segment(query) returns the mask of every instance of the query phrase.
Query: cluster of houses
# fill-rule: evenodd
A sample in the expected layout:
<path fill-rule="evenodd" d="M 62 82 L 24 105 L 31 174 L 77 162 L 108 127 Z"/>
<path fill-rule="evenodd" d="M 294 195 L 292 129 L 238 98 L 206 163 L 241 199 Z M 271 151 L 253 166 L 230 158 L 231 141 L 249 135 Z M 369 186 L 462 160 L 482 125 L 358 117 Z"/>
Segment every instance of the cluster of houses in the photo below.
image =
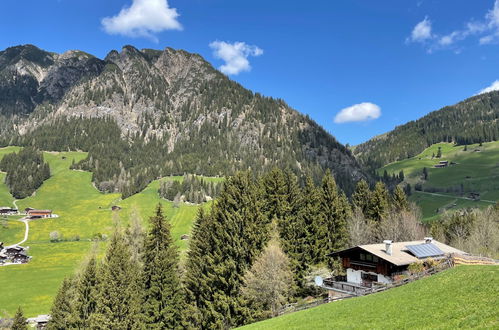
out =
<path fill-rule="evenodd" d="M 19 245 L 16 245 L 4 247 L 3 243 L 0 241 L 0 265 L 9 264 L 20 264 L 27 263 L 31 257 L 27 253 L 27 248 Z"/>
<path fill-rule="evenodd" d="M 0 216 L 22 215 L 26 215 L 27 219 L 31 219 L 50 218 L 55 216 L 52 211 L 53 210 L 45 210 L 30 208 L 25 208 L 24 213 L 20 213 L 18 209 L 7 207 L 0 207 Z"/>

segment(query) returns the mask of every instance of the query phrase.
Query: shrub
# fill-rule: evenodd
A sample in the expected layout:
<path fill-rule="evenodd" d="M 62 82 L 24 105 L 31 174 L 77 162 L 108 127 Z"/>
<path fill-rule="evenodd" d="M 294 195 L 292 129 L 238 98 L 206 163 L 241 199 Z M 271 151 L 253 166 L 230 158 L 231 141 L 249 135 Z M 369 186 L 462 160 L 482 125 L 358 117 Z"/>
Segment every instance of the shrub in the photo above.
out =
<path fill-rule="evenodd" d="M 408 266 L 408 269 L 411 274 L 422 273 L 425 269 L 423 262 L 419 261 L 412 263 Z"/>
<path fill-rule="evenodd" d="M 59 242 L 60 240 L 60 233 L 57 231 L 52 231 L 52 233 L 51 231 L 49 235 L 50 237 L 50 241 L 53 242 Z"/>

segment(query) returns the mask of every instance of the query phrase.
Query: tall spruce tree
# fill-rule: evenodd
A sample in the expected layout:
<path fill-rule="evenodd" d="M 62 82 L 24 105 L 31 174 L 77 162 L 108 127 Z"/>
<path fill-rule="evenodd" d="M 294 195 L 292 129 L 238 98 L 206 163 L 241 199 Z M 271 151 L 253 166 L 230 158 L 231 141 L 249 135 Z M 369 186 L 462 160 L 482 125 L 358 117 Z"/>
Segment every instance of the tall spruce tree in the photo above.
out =
<path fill-rule="evenodd" d="M 397 212 L 403 211 L 408 209 L 409 205 L 406 194 L 403 189 L 399 186 L 396 186 L 392 195 L 392 208 Z"/>
<path fill-rule="evenodd" d="M 368 217 L 375 222 L 378 223 L 385 217 L 388 211 L 389 207 L 389 201 L 388 190 L 383 182 L 377 182 L 373 191 L 371 195 L 369 206 Z"/>
<path fill-rule="evenodd" d="M 66 277 L 63 281 L 55 298 L 51 311 L 51 318 L 47 325 L 47 329 L 52 330 L 61 330 L 75 327 L 74 326 L 73 321 L 73 310 L 74 286 L 75 281 L 74 277 Z"/>
<path fill-rule="evenodd" d="M 97 329 L 139 329 L 143 327 L 143 323 L 141 311 L 141 299 L 140 270 L 139 265 L 132 260 L 132 253 L 121 231 L 118 227 L 114 233 L 111 240 L 102 265 L 100 268 L 98 280 L 98 294 L 95 313 L 90 316 L 90 327 Z"/>
<path fill-rule="evenodd" d="M 205 230 L 210 226 L 210 215 L 205 213 L 204 209 L 200 207 L 191 231 L 191 238 L 188 251 L 187 271 L 184 277 L 184 281 L 186 288 L 187 299 L 188 304 L 185 310 L 184 318 L 189 326 L 199 328 L 206 323 L 203 311 L 206 306 L 205 302 L 210 300 L 212 295 L 209 286 L 209 278 L 207 275 L 209 271 L 210 262 L 212 262 L 210 254 L 205 252 L 212 250 L 212 243 L 211 239 L 213 235 Z"/>
<path fill-rule="evenodd" d="M 256 257 L 260 253 L 268 239 L 268 220 L 261 211 L 259 192 L 255 183 L 248 172 L 242 172 L 226 180 L 224 188 L 208 216 L 198 217 L 197 224 L 191 240 L 191 251 L 187 264 L 186 271 L 188 275 L 185 281 L 191 308 L 196 316 L 191 318 L 192 326 L 205 329 L 232 327 L 244 323 L 244 309 L 241 304 L 240 291 L 245 271 L 251 266 Z M 195 277 L 189 274 L 195 274 L 200 277 Z"/>
<path fill-rule="evenodd" d="M 280 238 L 283 251 L 287 254 L 290 259 L 291 267 L 294 274 L 294 280 L 299 289 L 305 286 L 304 279 L 308 268 L 309 260 L 309 256 L 307 248 L 307 231 L 303 211 L 303 196 L 296 177 L 290 170 L 282 171 L 276 168 L 262 179 L 264 208 L 269 219 L 276 222 Z"/>
<path fill-rule="evenodd" d="M 329 171 L 328 171 L 323 179 L 321 187 L 321 204 L 322 234 L 320 238 L 322 245 L 323 260 L 327 261 L 329 268 L 333 267 L 334 261 L 330 258 L 326 258 L 326 254 L 331 252 L 340 250 L 346 247 L 348 243 L 348 237 L 347 220 L 351 213 L 351 208 L 344 193 L 340 193 L 334 179 Z"/>
<path fill-rule="evenodd" d="M 352 195 L 352 203 L 354 208 L 359 208 L 366 217 L 368 214 L 369 207 L 370 203 L 371 193 L 368 183 L 364 180 L 362 178 L 357 184 L 354 192 Z"/>
<path fill-rule="evenodd" d="M 323 258 L 324 251 L 322 251 L 319 242 L 322 221 L 321 217 L 320 206 L 321 201 L 319 192 L 311 177 L 307 177 L 305 181 L 305 185 L 303 188 L 303 204 L 301 212 L 301 215 L 303 219 L 306 230 L 306 240 L 304 244 L 306 253 L 309 257 L 310 264 L 315 264 L 320 263 Z"/>
<path fill-rule="evenodd" d="M 20 306 L 19 306 L 14 317 L 13 322 L 11 328 L 13 330 L 24 330 L 28 329 L 27 324 L 27 320 L 24 316 L 23 312 Z"/>
<path fill-rule="evenodd" d="M 73 322 L 75 328 L 82 329 L 86 329 L 90 327 L 90 317 L 95 312 L 98 295 L 97 289 L 98 287 L 98 271 L 96 258 L 94 254 L 92 254 L 83 269 L 81 273 L 77 278 L 77 281 L 75 287 L 75 297 L 73 307 Z"/>
<path fill-rule="evenodd" d="M 170 231 L 171 227 L 170 223 L 164 217 L 161 204 L 159 204 L 156 210 L 156 214 L 150 218 L 150 229 L 145 239 L 144 248 L 145 252 L 143 258 L 144 262 L 143 277 L 144 291 L 143 312 L 147 329 L 173 329 L 182 328 L 182 315 L 184 307 L 184 296 L 180 281 L 178 264 L 179 260 L 177 248 L 172 239 Z"/>

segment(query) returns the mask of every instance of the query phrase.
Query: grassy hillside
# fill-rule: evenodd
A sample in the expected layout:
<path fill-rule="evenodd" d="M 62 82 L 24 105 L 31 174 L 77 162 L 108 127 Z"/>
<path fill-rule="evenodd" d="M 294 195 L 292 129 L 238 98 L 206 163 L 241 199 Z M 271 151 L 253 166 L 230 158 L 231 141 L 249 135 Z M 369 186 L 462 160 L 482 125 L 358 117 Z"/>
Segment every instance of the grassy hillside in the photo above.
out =
<path fill-rule="evenodd" d="M 113 213 L 110 209 L 113 204 L 123 207 L 118 213 L 122 225 L 126 225 L 132 211 L 136 209 L 144 221 L 152 215 L 157 204 L 161 203 L 164 207 L 166 215 L 173 225 L 172 234 L 183 252 L 186 248 L 189 241 L 181 241 L 180 236 L 189 232 L 198 207 L 194 205 L 181 204 L 179 208 L 174 208 L 173 203 L 160 199 L 158 194 L 159 180 L 154 181 L 142 192 L 124 200 L 120 200 L 120 194 L 101 194 L 91 183 L 91 173 L 87 172 L 69 170 L 72 160 L 77 161 L 87 156 L 83 152 L 65 152 L 61 153 L 45 152 L 44 157 L 50 164 L 52 176 L 41 186 L 33 196 L 17 201 L 17 206 L 21 209 L 28 207 L 51 209 L 61 217 L 56 218 L 30 221 L 29 240 L 22 245 L 30 247 L 29 254 L 33 257 L 29 264 L 0 267 L 0 282 L 2 286 L 0 297 L 0 315 L 13 314 L 18 305 L 22 306 L 26 315 L 31 316 L 48 312 L 53 298 L 63 278 L 75 270 L 95 244 L 91 240 L 94 235 L 100 233 L 110 235 L 114 226 Z M 0 240 L 8 244 L 14 244 L 21 240 L 24 234 L 24 226 L 10 217 L 5 227 L 0 220 Z M 2 180 L 0 184 L 0 206 L 12 206 L 13 199 Z M 65 241 L 51 244 L 49 237 L 51 231 L 58 231 Z M 0 156 L 19 149 L 12 147 L 0 149 Z M 105 249 L 105 243 L 100 243 L 100 250 Z"/>
<path fill-rule="evenodd" d="M 413 188 L 418 182 L 422 185 L 424 192 L 413 191 L 411 199 L 421 206 L 424 217 L 429 220 L 435 218 L 443 211 L 468 207 L 485 207 L 494 203 L 499 200 L 499 142 L 489 142 L 482 145 L 475 144 L 467 146 L 467 151 L 464 151 L 464 146 L 455 146 L 449 143 L 441 143 L 433 145 L 425 150 L 420 154 L 412 158 L 392 163 L 380 169 L 378 173 L 382 174 L 386 170 L 389 174 L 398 173 L 403 169 L 405 176 L 405 181 L 411 184 Z M 441 160 L 457 163 L 445 168 L 437 168 L 433 167 Z M 480 192 L 480 201 L 475 201 L 468 199 L 470 192 Z M 425 166 L 428 170 L 428 180 L 422 180 L 422 171 Z M 442 154 L 442 158 L 432 158 L 433 155 L 437 155 L 440 146 Z"/>
<path fill-rule="evenodd" d="M 414 156 L 424 151 L 424 149 L 433 144 L 443 142 L 456 142 L 461 145 L 483 142 L 499 141 L 499 91 L 476 95 L 454 105 L 445 107 L 439 110 L 431 112 L 419 119 L 396 127 L 391 131 L 371 139 L 355 147 L 355 155 L 360 162 L 372 169 L 379 168 L 391 162 L 403 160 Z"/>
<path fill-rule="evenodd" d="M 327 304 L 311 309 L 285 315 L 280 317 L 249 325 L 243 329 L 342 329 L 346 328 L 377 329 L 437 328 L 446 329 L 469 328 L 495 328 L 499 327 L 499 266 L 460 266 L 424 279 L 380 293 L 358 298 L 354 298 Z"/>

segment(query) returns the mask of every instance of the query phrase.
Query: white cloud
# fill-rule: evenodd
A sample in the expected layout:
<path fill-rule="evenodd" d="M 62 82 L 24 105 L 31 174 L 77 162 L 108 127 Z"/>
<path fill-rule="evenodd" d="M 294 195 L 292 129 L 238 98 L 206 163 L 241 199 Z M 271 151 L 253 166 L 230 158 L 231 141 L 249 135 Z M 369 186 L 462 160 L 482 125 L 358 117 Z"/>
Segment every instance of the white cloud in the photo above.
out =
<path fill-rule="evenodd" d="M 427 40 L 432 38 L 432 28 L 431 21 L 427 18 L 429 17 L 425 17 L 425 19 L 417 24 L 416 25 L 413 29 L 411 34 L 410 41 L 415 42 L 424 42 Z"/>
<path fill-rule="evenodd" d="M 335 116 L 334 121 L 335 123 L 358 122 L 376 119 L 381 116 L 381 110 L 379 106 L 375 104 L 367 102 L 362 103 L 353 105 L 349 107 L 343 109 Z"/>
<path fill-rule="evenodd" d="M 495 43 L 499 43 L 499 0 L 495 0 L 493 8 L 487 12 L 481 21 L 470 21 L 466 23 L 462 29 L 455 30 L 449 33 L 444 35 L 433 32 L 431 22 L 426 18 L 415 26 L 410 37 L 407 38 L 408 41 L 419 42 L 424 43 L 428 53 L 432 53 L 434 50 L 449 49 L 453 50 L 456 54 L 457 43 L 466 39 L 469 37 L 476 36 L 480 45 Z"/>
<path fill-rule="evenodd" d="M 248 58 L 250 56 L 259 56 L 263 54 L 263 50 L 256 46 L 252 45 L 248 45 L 244 42 L 239 42 L 229 43 L 222 41 L 214 41 L 208 45 L 213 49 L 213 54 L 216 58 L 224 60 L 225 64 L 219 67 L 220 71 L 228 75 L 236 75 L 244 71 L 250 71 L 251 67 Z"/>
<path fill-rule="evenodd" d="M 477 95 L 494 91 L 499 90 L 499 80 L 496 80 L 489 86 L 479 91 Z"/>
<path fill-rule="evenodd" d="M 131 7 L 125 7 L 116 15 L 112 17 L 104 17 L 101 22 L 105 31 L 110 34 L 119 34 L 131 37 L 146 37 L 158 43 L 158 40 L 155 34 L 166 30 L 181 30 L 182 26 L 177 19 L 179 15 L 176 9 L 169 7 L 167 0 L 133 0 Z"/>

